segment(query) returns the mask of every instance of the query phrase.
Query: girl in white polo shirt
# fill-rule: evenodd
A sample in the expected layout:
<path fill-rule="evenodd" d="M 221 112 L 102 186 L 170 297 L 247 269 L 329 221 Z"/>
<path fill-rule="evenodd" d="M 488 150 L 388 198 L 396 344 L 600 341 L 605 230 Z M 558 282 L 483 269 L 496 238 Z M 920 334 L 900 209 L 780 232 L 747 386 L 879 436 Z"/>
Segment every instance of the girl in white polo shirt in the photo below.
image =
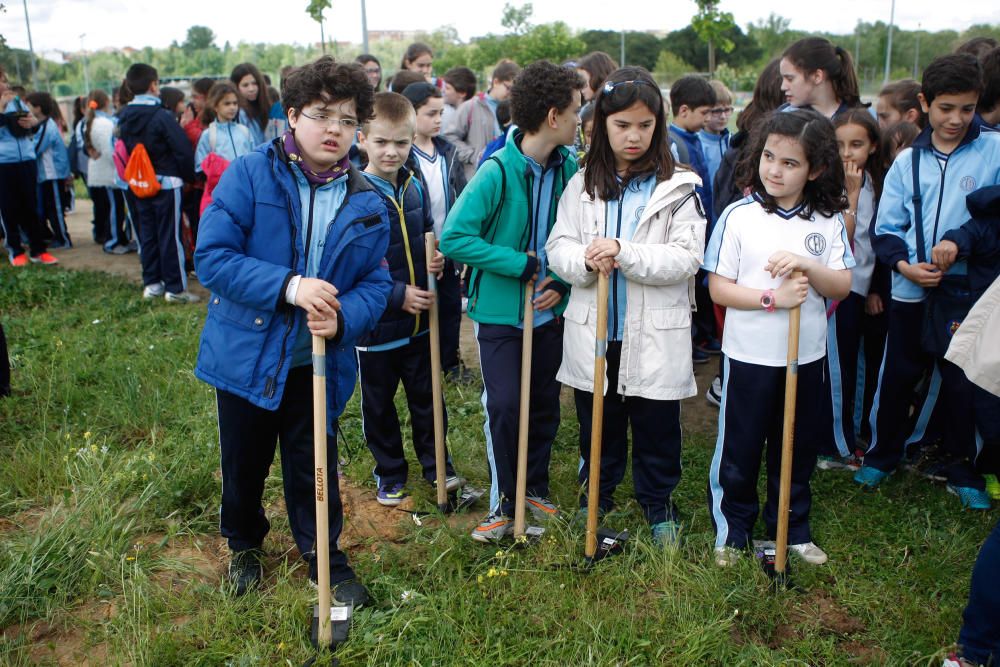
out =
<path fill-rule="evenodd" d="M 689 169 L 676 167 L 667 142 L 664 103 L 658 86 L 645 69 L 630 67 L 617 70 L 605 82 L 594 100 L 593 136 L 585 170 L 575 174 L 560 199 L 557 220 L 545 248 L 551 269 L 573 286 L 564 316 L 563 356 L 557 379 L 574 389 L 580 432 L 581 467 L 578 480 L 585 488 L 589 471 L 598 272 L 609 276 L 606 396 L 603 411 L 603 447 L 601 459 L 600 511 L 614 508 L 614 491 L 625 475 L 628 450 L 628 431 L 631 426 L 635 494 L 657 544 L 676 546 L 682 521 L 671 496 L 681 477 L 680 399 L 696 395 L 690 342 L 691 306 L 689 285 L 702 260 L 706 221 L 694 188 L 701 180 Z"/>
<path fill-rule="evenodd" d="M 706 251 L 705 262 L 713 302 L 728 309 L 722 347 L 726 364 L 716 447 L 710 468 L 709 491 L 710 512 L 716 532 L 715 560 L 720 567 L 731 564 L 750 543 L 759 508 L 756 489 L 762 451 L 766 447 L 767 489 L 764 516 L 767 537 L 773 539 L 776 531 L 788 331 L 788 309 L 801 305 L 797 409 L 788 539 L 790 548 L 811 563 L 822 564 L 828 556 L 812 542 L 809 521 L 811 498 L 809 480 L 816 461 L 816 443 L 829 434 L 830 424 L 824 402 L 830 399 L 824 376 L 827 325 L 824 298 L 845 299 L 851 288 L 850 268 L 854 265 L 841 212 L 847 208 L 843 167 L 838 153 L 835 132 L 829 120 L 810 110 L 772 114 L 755 129 L 749 153 L 736 174 L 753 193 L 728 207 L 718 221 Z M 792 278 L 791 271 L 801 271 L 802 277 Z"/>

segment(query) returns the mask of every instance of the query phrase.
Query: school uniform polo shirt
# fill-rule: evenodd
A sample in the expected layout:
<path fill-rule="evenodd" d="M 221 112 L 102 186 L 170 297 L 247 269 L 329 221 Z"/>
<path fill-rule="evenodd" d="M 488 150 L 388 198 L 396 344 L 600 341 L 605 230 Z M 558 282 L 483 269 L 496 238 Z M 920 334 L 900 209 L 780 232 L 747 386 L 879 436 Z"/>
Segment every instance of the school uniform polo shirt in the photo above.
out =
<path fill-rule="evenodd" d="M 855 266 L 841 214 L 830 217 L 815 212 L 808 220 L 798 216 L 801 206 L 788 211 L 780 210 L 768 214 L 754 194 L 728 206 L 714 230 L 705 254 L 704 269 L 735 281 L 739 285 L 758 290 L 777 289 L 785 278 L 774 278 L 764 269 L 771 254 L 783 250 L 814 259 L 835 271 Z M 768 366 L 784 366 L 787 361 L 789 310 L 778 309 L 773 312 L 728 308 L 721 351 L 728 356 L 742 362 Z M 823 358 L 826 353 L 827 320 L 825 299 L 811 287 L 806 300 L 801 306 L 799 364 L 806 364 Z"/>

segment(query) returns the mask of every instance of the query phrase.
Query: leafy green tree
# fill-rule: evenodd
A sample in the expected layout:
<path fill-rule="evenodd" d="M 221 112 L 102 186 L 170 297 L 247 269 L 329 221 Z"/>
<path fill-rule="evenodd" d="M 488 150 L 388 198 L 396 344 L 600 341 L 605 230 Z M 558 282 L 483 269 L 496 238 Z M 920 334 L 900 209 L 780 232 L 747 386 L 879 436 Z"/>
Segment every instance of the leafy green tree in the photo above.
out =
<path fill-rule="evenodd" d="M 695 0 L 698 7 L 698 11 L 691 21 L 691 26 L 700 39 L 708 45 L 708 72 L 714 76 L 716 62 L 715 48 L 719 49 L 725 53 L 731 52 L 736 44 L 729 38 L 728 34 L 736 25 L 732 13 L 719 11 L 720 0 Z"/>
<path fill-rule="evenodd" d="M 703 42 L 699 37 L 692 26 L 687 26 L 683 29 L 669 33 L 663 43 L 666 49 L 674 53 L 683 60 L 691 64 L 695 70 L 705 72 L 709 71 L 708 53 Z M 735 45 L 732 51 L 721 56 L 720 60 L 734 67 L 741 67 L 756 63 L 760 58 L 761 50 L 755 41 L 742 32 L 740 28 L 734 25 L 726 34 L 726 38 L 730 40 Z"/>
<path fill-rule="evenodd" d="M 518 7 L 509 3 L 505 3 L 501 20 L 501 25 L 514 35 L 523 35 L 531 29 L 530 18 L 533 12 L 533 6 L 530 2 Z"/>
<path fill-rule="evenodd" d="M 326 45 L 323 24 L 323 15 L 324 11 L 332 6 L 331 0 L 309 0 L 306 10 L 310 17 L 319 24 L 321 37 L 320 41 L 322 53 L 326 53 Z"/>
<path fill-rule="evenodd" d="M 663 50 L 659 55 L 652 71 L 657 81 L 662 85 L 668 85 L 677 79 L 694 70 L 692 66 L 671 51 Z"/>
<path fill-rule="evenodd" d="M 216 37 L 213 31 L 209 27 L 195 25 L 188 29 L 186 38 L 181 47 L 186 54 L 190 54 L 199 50 L 215 48 L 214 42 Z"/>
<path fill-rule="evenodd" d="M 626 31 L 625 35 L 626 55 L 626 62 L 630 65 L 639 65 L 653 72 L 661 52 L 665 47 L 664 41 L 648 33 L 633 31 Z M 621 40 L 621 32 L 605 30 L 588 30 L 578 35 L 585 45 L 584 52 L 603 51 L 617 59 L 620 52 Z"/>

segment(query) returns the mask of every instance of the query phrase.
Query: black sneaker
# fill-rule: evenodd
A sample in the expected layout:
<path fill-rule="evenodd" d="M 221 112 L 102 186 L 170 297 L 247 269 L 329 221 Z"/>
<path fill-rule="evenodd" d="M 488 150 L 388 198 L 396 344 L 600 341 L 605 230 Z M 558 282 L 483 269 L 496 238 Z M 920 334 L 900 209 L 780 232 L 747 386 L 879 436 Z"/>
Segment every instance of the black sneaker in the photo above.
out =
<path fill-rule="evenodd" d="M 355 579 L 348 579 L 335 585 L 333 589 L 333 599 L 338 605 L 345 606 L 349 605 L 356 609 L 368 604 L 370 599 L 369 594 L 365 586 Z"/>
<path fill-rule="evenodd" d="M 249 549 L 234 553 L 229 566 L 228 575 L 228 581 L 233 587 L 234 594 L 238 597 L 243 595 L 260 584 L 263 574 L 262 561 L 263 551 L 259 549 Z"/>

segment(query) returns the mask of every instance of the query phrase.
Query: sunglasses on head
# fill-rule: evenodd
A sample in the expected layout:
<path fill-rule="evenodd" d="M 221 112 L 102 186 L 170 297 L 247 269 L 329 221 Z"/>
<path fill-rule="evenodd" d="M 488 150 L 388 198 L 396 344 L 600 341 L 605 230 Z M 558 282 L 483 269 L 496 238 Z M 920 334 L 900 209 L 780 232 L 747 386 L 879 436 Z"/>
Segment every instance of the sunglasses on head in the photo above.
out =
<path fill-rule="evenodd" d="M 616 82 L 612 82 L 608 81 L 604 83 L 602 90 L 605 95 L 609 95 L 618 87 L 629 84 L 638 85 L 645 85 L 653 87 L 651 83 L 645 80 L 640 79 L 636 80 L 631 80 Z"/>

